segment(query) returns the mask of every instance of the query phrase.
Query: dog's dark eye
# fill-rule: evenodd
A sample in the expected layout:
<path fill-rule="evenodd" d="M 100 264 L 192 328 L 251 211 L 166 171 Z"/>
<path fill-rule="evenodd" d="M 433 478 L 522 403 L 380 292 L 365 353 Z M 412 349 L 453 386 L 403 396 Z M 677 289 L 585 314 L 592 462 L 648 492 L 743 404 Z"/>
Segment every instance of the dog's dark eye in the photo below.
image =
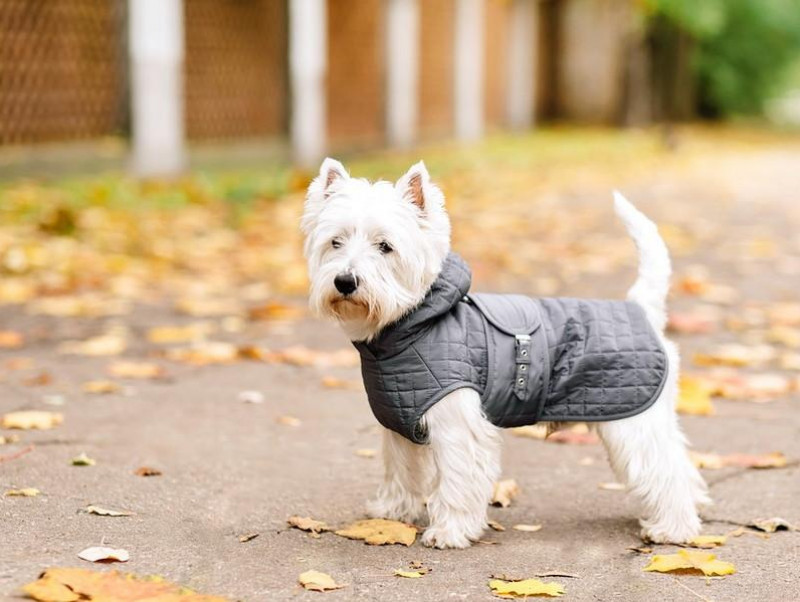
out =
<path fill-rule="evenodd" d="M 336 238 L 332 239 L 331 244 L 332 248 L 337 249 L 341 247 L 343 243 L 342 243 L 341 239 Z"/>
<path fill-rule="evenodd" d="M 383 254 L 387 254 L 392 252 L 393 250 L 392 246 L 388 243 L 384 241 L 384 242 L 379 243 L 378 246 L 379 251 Z"/>

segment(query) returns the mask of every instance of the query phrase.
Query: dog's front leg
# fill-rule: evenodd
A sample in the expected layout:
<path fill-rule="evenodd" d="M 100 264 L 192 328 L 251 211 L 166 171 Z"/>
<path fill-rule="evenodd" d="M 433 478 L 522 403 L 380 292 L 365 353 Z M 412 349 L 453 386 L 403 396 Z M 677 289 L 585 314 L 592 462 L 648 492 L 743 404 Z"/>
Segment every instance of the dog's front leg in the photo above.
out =
<path fill-rule="evenodd" d="M 430 450 L 427 446 L 415 444 L 402 436 L 388 429 L 384 429 L 382 450 L 385 474 L 383 483 L 379 487 L 376 497 L 367 503 L 367 512 L 370 517 L 395 519 L 413 523 L 424 516 L 426 499 L 430 491 L 432 476 Z"/>
<path fill-rule="evenodd" d="M 459 389 L 435 404 L 422 418 L 429 435 L 430 447 L 436 472 L 432 494 L 428 502 L 430 525 L 421 538 L 424 545 L 440 548 L 465 548 L 480 538 L 487 524 L 487 508 L 491 498 L 493 485 L 500 473 L 500 438 L 498 429 L 483 416 L 479 394 L 471 389 Z"/>

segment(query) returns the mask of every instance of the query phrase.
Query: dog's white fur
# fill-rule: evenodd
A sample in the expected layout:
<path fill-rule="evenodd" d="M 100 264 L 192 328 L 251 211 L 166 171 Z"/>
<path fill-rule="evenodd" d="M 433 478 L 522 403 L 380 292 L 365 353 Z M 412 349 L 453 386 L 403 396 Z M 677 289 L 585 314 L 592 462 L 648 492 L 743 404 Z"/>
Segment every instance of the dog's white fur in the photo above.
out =
<path fill-rule="evenodd" d="M 319 315 L 336 319 L 352 341 L 368 340 L 418 305 L 435 279 L 450 248 L 450 226 L 441 192 L 431 181 L 423 162 L 416 164 L 395 184 L 351 178 L 339 162 L 326 158 L 317 177 L 309 187 L 302 224 L 311 281 L 310 306 Z M 678 348 L 662 336 L 666 320 L 666 300 L 671 270 L 668 251 L 654 224 L 619 194 L 615 192 L 615 209 L 639 249 L 639 275 L 627 297 L 642 306 L 665 347 L 669 362 L 669 378 L 658 399 L 648 410 L 629 418 L 594 425 L 608 452 L 612 468 L 641 504 L 642 537 L 655 542 L 686 542 L 701 531 L 697 505 L 710 503 L 704 481 L 688 457 L 685 440 L 674 409 L 678 391 Z M 422 538 L 424 544 L 441 548 L 464 548 L 480 538 L 487 524 L 487 507 L 500 471 L 501 433 L 484 417 L 478 392 L 467 388 L 451 392 L 423 416 L 431 445 L 418 445 L 387 429 L 383 434 L 384 481 L 368 507 L 369 515 L 415 522 L 428 513 L 430 523 Z M 334 285 L 335 276 L 349 273 L 357 279 L 357 289 L 343 296 Z"/>

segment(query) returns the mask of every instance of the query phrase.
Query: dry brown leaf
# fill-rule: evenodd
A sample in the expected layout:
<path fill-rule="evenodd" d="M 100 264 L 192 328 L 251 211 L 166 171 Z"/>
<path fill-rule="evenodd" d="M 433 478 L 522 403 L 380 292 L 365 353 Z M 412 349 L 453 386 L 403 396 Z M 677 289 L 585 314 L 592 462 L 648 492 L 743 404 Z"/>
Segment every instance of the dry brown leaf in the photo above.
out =
<path fill-rule="evenodd" d="M 134 472 L 135 475 L 145 477 L 161 476 L 163 472 L 158 469 L 145 466 L 137 468 Z"/>
<path fill-rule="evenodd" d="M 0 330 L 0 349 L 14 349 L 22 347 L 24 344 L 24 335 L 16 331 Z"/>
<path fill-rule="evenodd" d="M 412 525 L 393 520 L 381 519 L 368 519 L 355 522 L 343 529 L 335 531 L 336 535 L 352 539 L 363 540 L 370 545 L 401 544 L 407 546 L 413 545 L 417 535 L 417 529 Z"/>
<path fill-rule="evenodd" d="M 227 602 L 224 598 L 202 595 L 164 580 L 160 577 L 143 577 L 116 571 L 102 572 L 84 569 L 70 568 L 52 568 L 44 571 L 37 581 L 25 585 L 22 589 L 28 596 L 39 602 L 76 602 L 81 601 L 92 602 L 132 602 L 136 601 L 165 602 Z"/>
<path fill-rule="evenodd" d="M 487 523 L 490 528 L 496 531 L 501 532 L 506 530 L 504 526 L 498 522 L 497 521 L 489 520 Z"/>
<path fill-rule="evenodd" d="M 130 558 L 129 551 L 122 549 L 118 549 L 102 546 L 97 546 L 84 549 L 78 555 L 79 558 L 90 562 L 127 562 Z"/>
<path fill-rule="evenodd" d="M 330 575 L 316 571 L 310 570 L 299 575 L 298 580 L 301 585 L 307 590 L 324 592 L 344 588 L 346 584 L 337 584 Z"/>
<path fill-rule="evenodd" d="M 11 489 L 6 491 L 4 495 L 12 497 L 35 497 L 39 495 L 40 491 L 35 488 L 23 488 L 21 489 Z"/>
<path fill-rule="evenodd" d="M 116 393 L 122 390 L 121 385 L 112 381 L 104 380 L 94 380 L 85 382 L 82 386 L 83 391 L 92 394 L 107 394 Z"/>
<path fill-rule="evenodd" d="M 261 534 L 258 533 L 250 533 L 242 535 L 238 538 L 240 543 L 245 543 L 250 541 L 256 538 Z"/>
<path fill-rule="evenodd" d="M 287 518 L 287 523 L 291 526 L 300 530 L 318 534 L 330 530 L 327 524 L 322 521 L 315 520 L 309 517 L 303 517 L 295 515 Z"/>
<path fill-rule="evenodd" d="M 135 361 L 115 361 L 109 365 L 108 372 L 111 376 L 130 379 L 156 379 L 164 376 L 165 373 L 163 368 L 157 364 L 149 362 Z"/>
<path fill-rule="evenodd" d="M 505 508 L 510 506 L 512 499 L 514 498 L 520 493 L 520 489 L 517 483 L 514 479 L 505 479 L 495 483 L 494 486 L 492 498 L 490 503 L 494 506 L 497 506 Z"/>
<path fill-rule="evenodd" d="M 51 429 L 63 422 L 63 414 L 55 412 L 30 410 L 32 411 L 18 411 L 5 414 L 0 422 L 1 427 L 7 429 L 34 430 L 46 430 Z"/>

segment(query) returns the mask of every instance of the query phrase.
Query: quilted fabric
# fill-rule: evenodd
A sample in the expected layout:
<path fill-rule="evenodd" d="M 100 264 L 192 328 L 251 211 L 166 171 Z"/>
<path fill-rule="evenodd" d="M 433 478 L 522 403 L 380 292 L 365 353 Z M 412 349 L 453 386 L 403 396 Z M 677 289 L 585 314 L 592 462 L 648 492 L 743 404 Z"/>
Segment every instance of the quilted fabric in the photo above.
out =
<path fill-rule="evenodd" d="M 638 305 L 625 301 L 570 299 L 534 299 L 517 295 L 468 294 L 472 274 L 461 258 L 452 252 L 445 261 L 441 273 L 420 305 L 401 320 L 383 330 L 373 341 L 354 343 L 361 356 L 362 374 L 372 411 L 382 425 L 417 443 L 426 443 L 427 436 L 419 421 L 430 407 L 452 391 L 466 386 L 480 393 L 486 417 L 499 427 L 518 426 L 543 421 L 603 421 L 619 419 L 642 412 L 657 399 L 667 374 L 667 359 L 659 339 Z"/>

